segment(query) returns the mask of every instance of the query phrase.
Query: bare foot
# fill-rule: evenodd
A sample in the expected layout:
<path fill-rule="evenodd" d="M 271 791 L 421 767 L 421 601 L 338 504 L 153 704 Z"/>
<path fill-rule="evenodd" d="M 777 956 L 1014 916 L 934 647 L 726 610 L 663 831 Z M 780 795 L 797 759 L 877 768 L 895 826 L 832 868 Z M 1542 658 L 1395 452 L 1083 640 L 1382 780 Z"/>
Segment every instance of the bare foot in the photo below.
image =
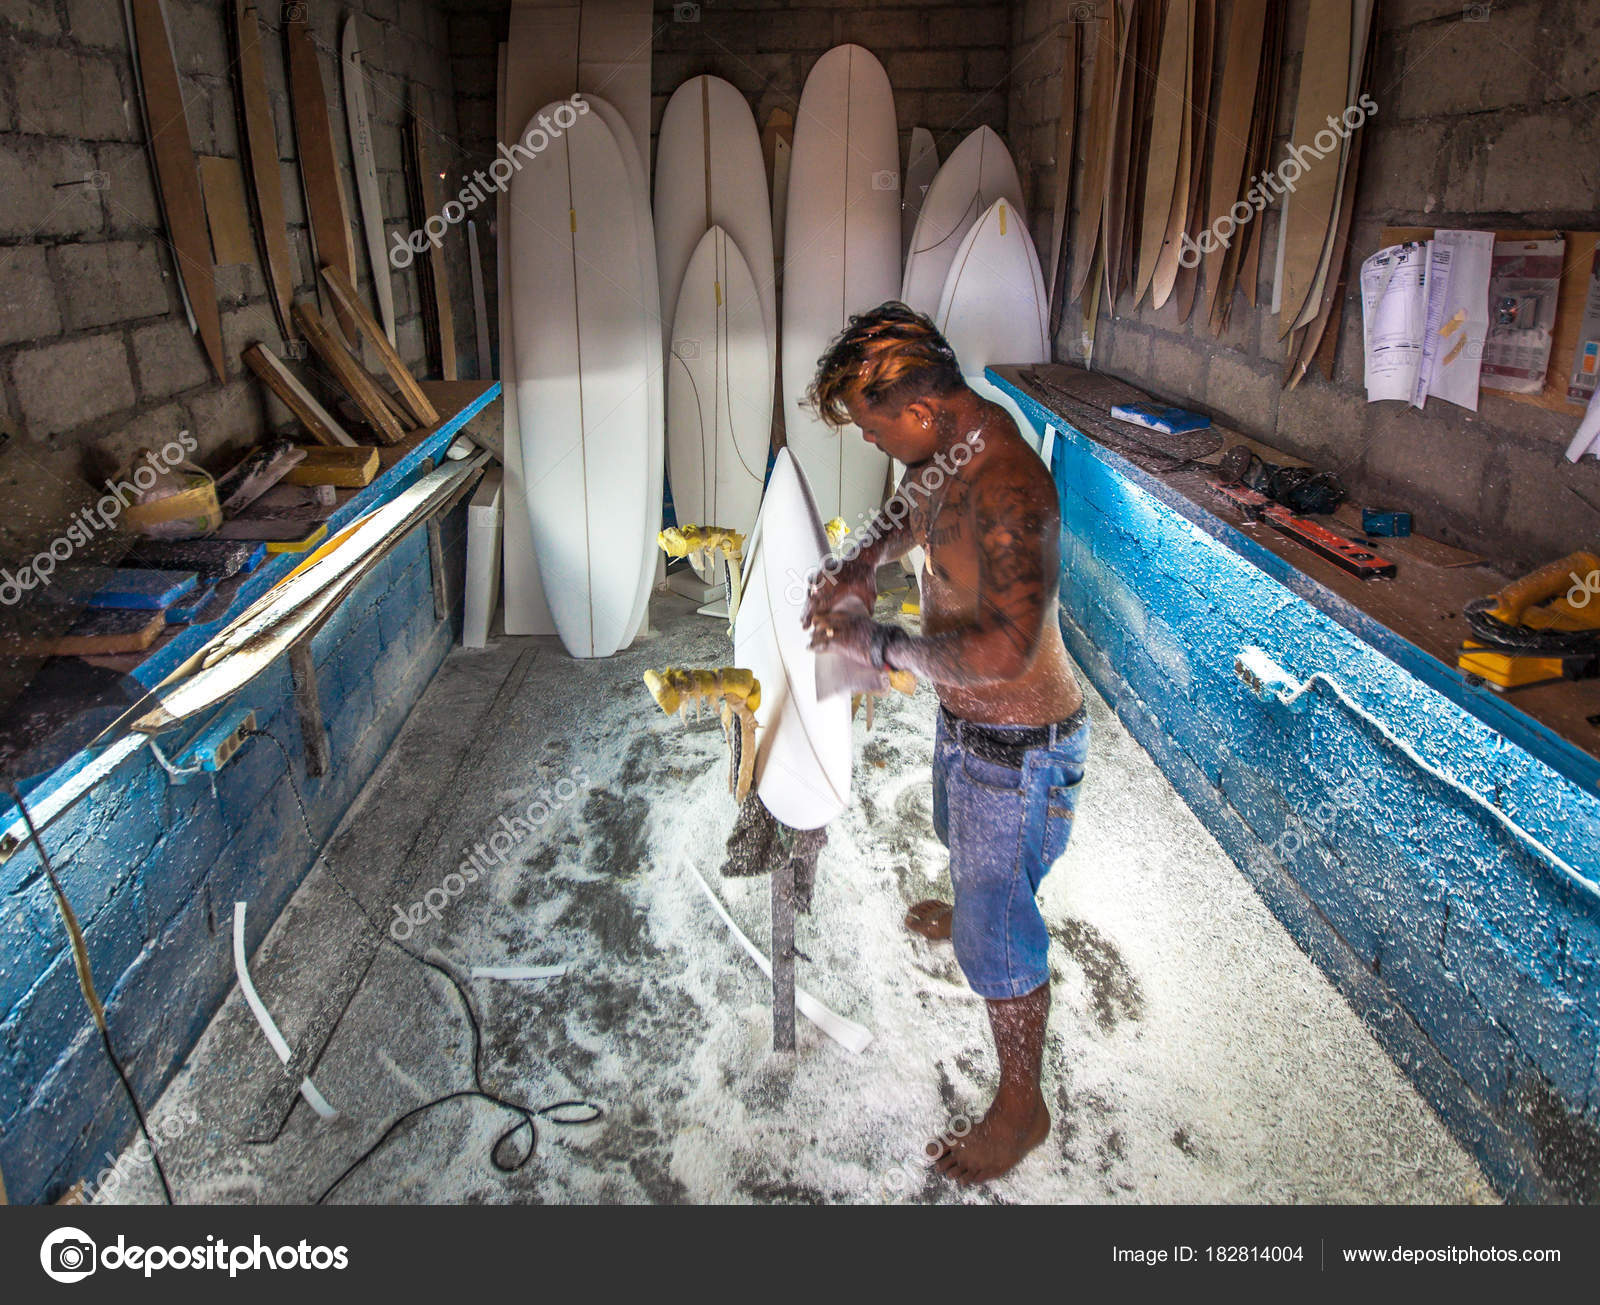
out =
<path fill-rule="evenodd" d="M 980 1121 L 964 1137 L 936 1143 L 939 1152 L 933 1162 L 936 1169 L 964 1186 L 987 1182 L 1005 1174 L 1047 1137 L 1052 1123 L 1042 1096 L 1036 1090 L 1031 1101 L 1006 1105 L 999 1097 Z"/>
<path fill-rule="evenodd" d="M 951 939 L 953 909 L 950 904 L 930 899 L 915 903 L 905 917 L 905 926 L 911 931 L 931 940 L 942 941 Z"/>

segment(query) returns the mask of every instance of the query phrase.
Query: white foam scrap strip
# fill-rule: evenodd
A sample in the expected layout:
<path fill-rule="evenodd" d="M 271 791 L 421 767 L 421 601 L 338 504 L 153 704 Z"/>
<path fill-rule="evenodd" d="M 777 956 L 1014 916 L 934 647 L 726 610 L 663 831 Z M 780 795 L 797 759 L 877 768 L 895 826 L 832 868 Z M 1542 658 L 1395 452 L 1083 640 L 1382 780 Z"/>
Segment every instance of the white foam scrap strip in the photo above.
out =
<path fill-rule="evenodd" d="M 292 1057 L 290 1048 L 265 1006 L 249 974 L 245 950 L 246 902 L 235 902 L 233 948 L 237 977 L 246 1002 L 280 1061 L 287 1067 Z M 324 1098 L 308 1076 L 303 1077 L 299 1087 L 300 1093 L 322 1119 L 329 1120 L 336 1118 L 338 1113 Z"/>
<path fill-rule="evenodd" d="M 485 966 L 473 967 L 470 972 L 473 978 L 514 981 L 519 980 L 534 980 L 563 977 L 567 972 L 568 966 L 564 964 L 544 966 Z"/>

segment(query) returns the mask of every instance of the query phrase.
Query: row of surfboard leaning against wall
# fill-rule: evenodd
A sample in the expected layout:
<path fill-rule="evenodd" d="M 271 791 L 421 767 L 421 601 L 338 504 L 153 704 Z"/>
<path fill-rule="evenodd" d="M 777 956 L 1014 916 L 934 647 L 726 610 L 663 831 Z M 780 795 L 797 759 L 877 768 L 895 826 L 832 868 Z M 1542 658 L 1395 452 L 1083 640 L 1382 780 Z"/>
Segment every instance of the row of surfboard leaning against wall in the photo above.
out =
<path fill-rule="evenodd" d="M 888 459 L 851 428 L 834 433 L 803 402 L 818 359 L 850 315 L 897 298 L 930 315 L 952 344 L 970 382 L 994 396 L 981 377 L 987 363 L 1037 363 L 1049 359 L 1047 294 L 1014 163 L 1000 136 L 986 126 L 967 134 L 940 167 L 931 134 L 917 128 L 903 179 L 893 93 L 882 64 L 864 47 L 843 44 L 822 55 L 807 78 L 791 124 L 769 124 L 766 153 L 750 106 L 734 85 L 712 75 L 690 79 L 671 96 L 660 122 L 652 203 L 645 160 L 622 114 L 601 94 L 579 94 L 584 110 L 512 179 L 501 235 L 510 322 L 501 355 L 518 457 L 508 458 L 506 511 L 525 503 L 534 569 L 513 555 L 517 533 L 507 516 L 507 633 L 555 632 L 574 657 L 604 657 L 628 646 L 647 625 L 647 601 L 657 576 L 664 473 L 679 521 L 751 533 L 761 507 L 777 403 L 785 440 L 823 516 L 863 526 L 892 489 Z M 519 560 L 539 593 L 512 593 Z"/>

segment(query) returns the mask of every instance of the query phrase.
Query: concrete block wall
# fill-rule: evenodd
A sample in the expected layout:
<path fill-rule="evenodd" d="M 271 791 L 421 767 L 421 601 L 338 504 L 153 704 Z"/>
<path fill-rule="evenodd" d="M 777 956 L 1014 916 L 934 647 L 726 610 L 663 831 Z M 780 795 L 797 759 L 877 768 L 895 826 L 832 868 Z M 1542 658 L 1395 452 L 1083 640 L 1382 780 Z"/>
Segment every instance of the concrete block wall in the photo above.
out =
<path fill-rule="evenodd" d="M 250 738 L 216 779 L 174 786 L 146 748 L 133 755 L 45 833 L 46 849 L 86 935 L 97 990 L 107 1009 L 113 1044 L 144 1104 L 152 1102 L 176 1071 L 234 981 L 230 939 L 235 900 L 247 902 L 247 946 L 253 951 L 314 861 L 294 791 L 298 785 L 316 845 L 322 845 L 381 762 L 412 707 L 459 636 L 459 581 L 449 582 L 455 606 L 448 618 L 436 621 L 426 531 L 418 528 L 369 574 L 312 642 L 331 759 L 329 773 L 309 778 L 286 660 L 246 687 L 234 701 L 256 709 L 259 727 L 279 739 Z M 80 1177 L 93 1180 L 133 1135 L 134 1118 L 108 1064 L 78 988 L 70 952 L 35 850 L 29 845 L 0 867 L 0 1167 L 12 1202 L 53 1202 Z M 442 521 L 447 576 L 464 573 L 465 506 Z"/>
<path fill-rule="evenodd" d="M 837 44 L 854 41 L 872 51 L 884 64 L 894 92 L 904 161 L 913 126 L 931 129 L 942 157 L 946 157 L 966 134 L 983 124 L 1005 134 L 1008 110 L 1010 2 L 998 0 L 956 5 L 940 0 L 801 0 L 790 5 L 771 0 L 655 0 L 655 39 L 652 63 L 653 133 L 670 94 L 688 78 L 708 73 L 727 79 L 744 93 L 761 128 L 774 108 L 796 109 L 806 75 L 821 55 Z M 507 0 L 446 0 L 450 13 L 450 45 L 459 109 L 460 176 L 484 166 L 496 152 L 496 44 L 506 38 Z M 484 259 L 491 324 L 495 319 L 491 240 L 485 240 Z"/>
<path fill-rule="evenodd" d="M 19 437 L 28 457 L 64 477 L 62 503 L 71 502 L 75 477 L 97 472 L 100 450 L 114 457 L 145 443 L 158 447 L 187 427 L 199 442 L 199 460 L 222 471 L 269 429 L 295 430 L 294 418 L 239 361 L 240 351 L 254 340 L 284 350 L 261 271 L 254 262 L 217 269 L 228 378 L 220 383 L 186 322 L 157 205 L 122 6 L 107 0 L 31 0 L 0 7 L 0 290 L 0 426 Z M 385 214 L 390 232 L 412 228 L 402 174 L 400 129 L 408 85 L 419 98 L 423 118 L 446 138 L 455 134 L 454 94 L 444 14 L 429 0 L 377 0 L 337 5 L 308 0 L 352 220 L 361 293 L 371 303 L 369 258 L 359 228 L 338 54 L 340 24 L 347 12 L 364 12 L 369 97 Z M 240 134 L 224 0 L 170 0 L 167 9 L 196 153 L 239 156 Z M 278 3 L 262 4 L 264 61 L 275 121 L 297 291 L 312 294 L 314 276 L 287 96 Z M 400 353 L 413 366 L 423 363 L 424 345 L 415 268 L 394 272 Z M 447 236 L 458 341 L 470 340 L 472 324 L 464 231 Z M 302 368 L 317 389 L 323 373 L 313 358 Z M 59 483 L 46 474 L 36 478 L 43 494 Z"/>
<path fill-rule="evenodd" d="M 1062 509 L 1063 628 L 1074 656 L 1291 933 L 1339 986 L 1385 1047 L 1507 1195 L 1529 1200 L 1600 1200 L 1600 892 L 1600 800 L 1467 712 L 1286 586 L 1263 549 L 1199 510 L 1180 511 L 1069 429 L 1057 444 L 1054 469 Z M 1429 765 L 1480 797 L 1476 803 L 1428 773 L 1374 725 L 1321 686 L 1306 693 L 1300 713 L 1265 705 L 1250 694 L 1233 669 L 1239 651 L 1260 646 L 1298 682 L 1323 672 Z M 1508 831 L 1483 804 L 1495 808 L 1555 856 L 1542 855 Z M 1025 398 L 1023 408 L 1040 422 L 1052 419 Z"/>
<path fill-rule="evenodd" d="M 1129 293 L 1101 312 L 1093 364 L 1166 398 L 1202 408 L 1227 424 L 1342 475 L 1358 500 L 1411 508 L 1420 530 L 1524 569 L 1600 541 L 1600 462 L 1566 463 L 1563 454 L 1578 419 L 1485 393 L 1476 414 L 1433 399 L 1420 411 L 1392 402 L 1367 405 L 1362 381 L 1361 314 L 1353 277 L 1387 225 L 1587 230 L 1600 227 L 1600 185 L 1592 160 L 1600 150 L 1600 64 L 1592 37 L 1593 6 L 1582 0 L 1502 0 L 1477 6 L 1437 0 L 1381 0 L 1372 93 L 1380 108 L 1367 124 L 1348 263 L 1351 274 L 1331 381 L 1310 375 L 1292 392 L 1281 388 L 1284 353 L 1276 318 L 1237 295 L 1228 329 L 1214 338 L 1196 315 L 1180 325 L 1172 301 L 1159 311 L 1132 306 Z M 1010 124 L 1039 242 L 1048 251 L 1065 26 L 1072 21 L 1102 22 L 1112 0 L 1021 0 L 1012 6 Z M 1305 35 L 1308 0 L 1291 0 L 1273 163 L 1287 156 Z M 1260 303 L 1269 304 L 1279 210 L 1263 213 Z M 1070 307 L 1056 356 L 1082 361 Z M 1219 40 L 1212 82 L 1220 80 L 1223 42 Z M 1233 6 L 1220 0 L 1219 21 L 1225 25 Z"/>

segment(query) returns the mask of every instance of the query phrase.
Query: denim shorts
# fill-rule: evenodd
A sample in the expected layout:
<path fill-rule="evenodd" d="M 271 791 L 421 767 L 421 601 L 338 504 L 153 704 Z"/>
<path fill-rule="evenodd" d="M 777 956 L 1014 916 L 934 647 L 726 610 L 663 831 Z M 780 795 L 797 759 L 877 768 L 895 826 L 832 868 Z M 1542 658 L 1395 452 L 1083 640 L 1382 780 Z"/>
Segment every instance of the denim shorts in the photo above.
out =
<path fill-rule="evenodd" d="M 953 892 L 952 939 L 957 960 L 973 991 L 988 999 L 1022 997 L 1049 981 L 1048 934 L 1036 897 L 1043 878 L 1065 849 L 1071 833 L 1077 793 L 1085 771 L 1090 733 L 1086 714 L 1050 728 L 1053 740 L 1024 752 L 1020 769 L 980 756 L 963 737 L 972 726 L 940 710 L 932 768 L 934 829 L 947 848 Z M 1011 726 L 982 726 L 986 734 L 1003 736 Z"/>

